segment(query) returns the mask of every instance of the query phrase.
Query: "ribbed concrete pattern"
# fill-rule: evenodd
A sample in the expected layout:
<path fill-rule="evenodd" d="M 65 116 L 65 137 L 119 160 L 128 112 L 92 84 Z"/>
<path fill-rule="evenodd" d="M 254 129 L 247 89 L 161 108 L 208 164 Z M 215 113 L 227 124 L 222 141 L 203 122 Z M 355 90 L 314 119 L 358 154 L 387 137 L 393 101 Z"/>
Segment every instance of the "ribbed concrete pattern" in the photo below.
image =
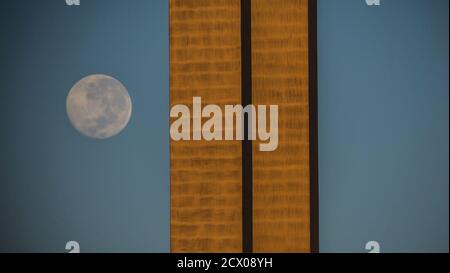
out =
<path fill-rule="evenodd" d="M 242 252 L 242 173 L 241 166 L 242 154 L 240 141 L 184 141 L 176 142 L 171 139 L 171 252 Z M 202 104 L 219 104 L 224 111 L 224 104 L 240 104 L 241 91 L 240 82 L 240 0 L 170 0 L 170 101 L 171 107 L 177 104 L 185 104 L 192 107 L 192 96 L 202 96 Z"/>
<path fill-rule="evenodd" d="M 253 151 L 253 181 L 254 219 L 253 227 L 254 237 L 254 252 L 310 252 L 310 233 L 309 150 L 308 75 L 308 0 L 253 0 L 252 5 L 252 59 L 253 81 L 253 103 L 265 105 L 274 104 L 279 104 L 279 145 L 277 150 L 273 152 L 260 152 L 258 148 L 258 142 L 254 142 Z"/>

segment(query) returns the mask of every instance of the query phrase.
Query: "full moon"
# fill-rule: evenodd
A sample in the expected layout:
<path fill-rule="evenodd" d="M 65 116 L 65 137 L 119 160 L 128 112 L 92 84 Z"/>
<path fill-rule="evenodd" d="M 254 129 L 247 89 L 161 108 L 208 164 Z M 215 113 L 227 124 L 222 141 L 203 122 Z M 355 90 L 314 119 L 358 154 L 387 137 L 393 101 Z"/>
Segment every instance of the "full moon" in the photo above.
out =
<path fill-rule="evenodd" d="M 130 120 L 132 109 L 131 99 L 125 87 L 117 80 L 109 76 L 103 75 L 91 75 L 82 79 L 75 84 L 70 91 L 67 97 L 66 108 L 69 119 L 74 128 L 82 134 L 89 137 L 97 139 L 105 139 L 116 135 L 124 129 Z"/>

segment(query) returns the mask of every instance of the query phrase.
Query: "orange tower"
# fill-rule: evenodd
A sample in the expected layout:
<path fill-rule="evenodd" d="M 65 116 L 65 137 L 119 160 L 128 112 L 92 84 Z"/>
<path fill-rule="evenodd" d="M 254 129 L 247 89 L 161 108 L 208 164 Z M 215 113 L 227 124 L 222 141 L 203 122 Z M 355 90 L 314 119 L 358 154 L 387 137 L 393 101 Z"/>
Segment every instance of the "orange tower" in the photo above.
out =
<path fill-rule="evenodd" d="M 316 29 L 316 2 L 311 0 L 170 0 L 170 106 L 180 104 L 191 105 L 193 96 L 201 96 L 203 104 L 216 104 L 223 107 L 227 104 L 279 105 L 279 147 L 274 152 L 261 152 L 258 148 L 258 141 L 171 141 L 171 251 L 177 252 L 318 252 L 317 177 L 317 141 Z"/>

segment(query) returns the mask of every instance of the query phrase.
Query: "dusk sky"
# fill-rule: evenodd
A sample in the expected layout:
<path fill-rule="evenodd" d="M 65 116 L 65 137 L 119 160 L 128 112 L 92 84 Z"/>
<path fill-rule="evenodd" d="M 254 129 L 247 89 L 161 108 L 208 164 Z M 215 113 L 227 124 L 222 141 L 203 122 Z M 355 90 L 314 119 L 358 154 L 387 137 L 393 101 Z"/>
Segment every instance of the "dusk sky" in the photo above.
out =
<path fill-rule="evenodd" d="M 48 251 L 65 252 L 66 241 L 79 241 L 82 252 L 101 251 L 169 252 L 169 147 L 168 100 L 169 96 L 168 31 L 168 3 L 164 1 L 135 0 L 131 1 L 111 0 L 82 1 L 80 6 L 67 7 L 64 0 L 36 1 L 19 0 L 3 2 L 0 11 L 0 55 L 1 63 L 0 86 L 0 121 L 4 128 L 0 138 L 0 213 L 1 217 L 0 238 L 0 251 Z M 90 74 L 106 74 L 119 80 L 127 89 L 133 102 L 133 113 L 127 126 L 120 134 L 105 140 L 96 140 L 82 135 L 72 127 L 66 112 L 66 98 L 73 85 Z"/>

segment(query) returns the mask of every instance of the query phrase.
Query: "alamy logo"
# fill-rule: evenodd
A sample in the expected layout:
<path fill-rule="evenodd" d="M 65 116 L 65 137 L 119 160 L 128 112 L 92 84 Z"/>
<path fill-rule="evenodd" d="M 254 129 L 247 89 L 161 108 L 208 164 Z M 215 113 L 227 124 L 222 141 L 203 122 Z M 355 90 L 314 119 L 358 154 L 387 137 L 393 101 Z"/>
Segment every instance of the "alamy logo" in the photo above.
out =
<path fill-rule="evenodd" d="M 268 110 L 265 105 L 259 105 L 256 107 L 253 105 L 248 105 L 244 107 L 241 105 L 224 105 L 225 113 L 223 118 L 221 106 L 210 104 L 202 108 L 201 101 L 201 97 L 193 97 L 193 102 L 192 117 L 189 107 L 185 105 L 174 105 L 170 112 L 170 118 L 177 118 L 172 124 L 170 128 L 170 133 L 171 137 L 174 141 L 203 140 L 209 141 L 216 140 L 244 140 L 244 120 L 246 114 L 248 118 L 248 140 L 256 140 L 258 135 L 259 140 L 265 143 L 260 143 L 259 150 L 267 152 L 276 150 L 278 146 L 278 105 L 270 105 Z M 270 114 L 268 125 L 266 115 L 269 110 Z M 201 119 L 208 119 L 203 124 Z M 192 135 L 191 132 L 191 119 L 192 121 Z M 225 124 L 223 125 L 223 119 Z"/>
<path fill-rule="evenodd" d="M 380 253 L 381 247 L 380 249 L 380 244 L 376 241 L 370 241 L 366 243 L 365 249 L 369 251 L 369 253 Z"/>
<path fill-rule="evenodd" d="M 378 6 L 380 5 L 380 0 L 365 0 L 367 5 L 370 6 L 375 6 L 373 5 Z"/>
<path fill-rule="evenodd" d="M 80 0 L 65 0 L 66 4 L 69 6 L 79 6 L 80 4 Z"/>
<path fill-rule="evenodd" d="M 69 251 L 68 253 L 80 253 L 80 246 L 78 242 L 76 241 L 70 241 L 66 243 L 65 249 Z"/>

